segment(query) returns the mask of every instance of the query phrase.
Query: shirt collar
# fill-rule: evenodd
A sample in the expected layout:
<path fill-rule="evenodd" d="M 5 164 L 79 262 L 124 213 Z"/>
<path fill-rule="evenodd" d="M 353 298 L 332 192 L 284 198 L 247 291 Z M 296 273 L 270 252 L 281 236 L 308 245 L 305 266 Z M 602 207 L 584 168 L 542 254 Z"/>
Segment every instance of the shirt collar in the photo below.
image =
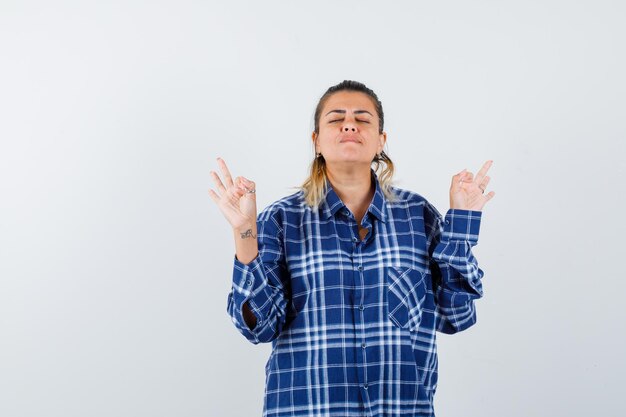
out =
<path fill-rule="evenodd" d="M 370 168 L 371 175 L 376 187 L 374 195 L 367 212 L 373 215 L 382 222 L 386 221 L 385 211 L 386 199 L 377 176 L 372 168 Z M 346 206 L 333 189 L 332 185 L 328 179 L 326 179 L 326 186 L 327 190 L 322 207 L 324 219 L 326 219 L 334 215 L 342 208 Z"/>

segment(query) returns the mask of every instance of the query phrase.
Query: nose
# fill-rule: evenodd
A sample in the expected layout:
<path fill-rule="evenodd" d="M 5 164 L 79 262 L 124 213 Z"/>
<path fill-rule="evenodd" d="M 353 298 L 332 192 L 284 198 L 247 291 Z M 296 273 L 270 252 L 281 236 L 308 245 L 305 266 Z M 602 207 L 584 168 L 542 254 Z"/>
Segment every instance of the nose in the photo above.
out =
<path fill-rule="evenodd" d="M 355 123 L 351 120 L 346 120 L 343 125 L 343 131 L 346 132 L 356 132 L 356 128 Z"/>

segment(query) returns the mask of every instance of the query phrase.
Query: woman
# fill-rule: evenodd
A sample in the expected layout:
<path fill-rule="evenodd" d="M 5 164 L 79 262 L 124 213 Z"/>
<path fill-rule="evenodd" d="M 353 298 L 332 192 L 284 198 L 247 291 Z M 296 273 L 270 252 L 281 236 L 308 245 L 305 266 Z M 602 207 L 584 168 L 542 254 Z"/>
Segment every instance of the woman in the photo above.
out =
<path fill-rule="evenodd" d="M 434 416 L 433 401 L 437 383 L 436 331 L 452 334 L 470 327 L 477 320 L 473 301 L 483 296 L 481 281 L 483 274 L 470 250 L 477 242 L 483 205 L 496 193 L 483 194 L 490 179 L 486 174 L 493 161 L 487 161 L 475 177 L 465 170 L 453 176 L 450 191 L 450 208 L 444 218 L 422 195 L 392 186 L 393 163 L 383 150 L 386 140 L 382 105 L 373 91 L 356 81 L 345 81 L 328 89 L 315 110 L 315 129 L 311 136 L 316 154 L 309 177 L 297 192 L 272 203 L 257 216 L 254 182 L 240 176 L 233 179 L 223 160 L 217 159 L 225 181 L 211 171 L 217 190 L 209 193 L 233 228 L 236 248 L 232 291 L 228 294 L 227 309 L 237 329 L 252 343 L 272 342 L 273 349 L 266 366 L 266 383 L 263 416 Z"/>

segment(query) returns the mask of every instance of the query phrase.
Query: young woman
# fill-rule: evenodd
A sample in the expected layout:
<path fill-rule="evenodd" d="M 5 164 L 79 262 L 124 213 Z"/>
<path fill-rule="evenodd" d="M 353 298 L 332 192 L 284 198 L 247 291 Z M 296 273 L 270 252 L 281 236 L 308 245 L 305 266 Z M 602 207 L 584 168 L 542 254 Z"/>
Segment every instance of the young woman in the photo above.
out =
<path fill-rule="evenodd" d="M 224 180 L 211 171 L 217 190 L 208 191 L 234 230 L 235 247 L 232 289 L 228 295 L 227 310 L 238 331 L 252 343 L 272 342 L 273 349 L 266 365 L 266 383 L 263 416 L 434 416 L 433 401 L 437 383 L 436 331 L 449 334 L 465 330 L 476 322 L 474 301 L 483 295 L 481 279 L 484 275 L 470 249 L 477 244 L 482 208 L 496 193 L 483 194 L 490 179 L 486 174 L 493 161 L 487 161 L 476 175 L 464 170 L 452 177 L 450 208 L 444 217 L 421 194 L 391 186 L 394 165 L 383 149 L 386 142 L 382 104 L 373 91 L 356 81 L 345 81 L 328 89 L 317 105 L 312 139 L 315 151 L 310 174 L 298 191 L 271 204 L 257 215 L 255 182 L 242 177 L 233 179 L 223 159 L 217 158 Z"/>

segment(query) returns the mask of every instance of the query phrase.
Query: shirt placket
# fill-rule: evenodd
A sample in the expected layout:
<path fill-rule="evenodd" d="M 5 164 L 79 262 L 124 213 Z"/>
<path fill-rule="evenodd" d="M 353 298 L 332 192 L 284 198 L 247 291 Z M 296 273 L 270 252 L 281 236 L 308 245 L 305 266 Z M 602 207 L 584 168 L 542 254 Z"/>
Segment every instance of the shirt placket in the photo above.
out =
<path fill-rule="evenodd" d="M 367 371 L 368 367 L 368 347 L 366 333 L 366 296 L 365 292 L 366 274 L 363 263 L 363 253 L 369 241 L 371 241 L 372 227 L 366 214 L 361 225 L 370 229 L 364 240 L 360 241 L 359 228 L 353 214 L 348 215 L 350 225 L 351 237 L 351 250 L 352 270 L 354 286 L 353 303 L 355 323 L 355 341 L 357 345 L 356 353 L 357 367 L 357 373 L 359 380 L 359 385 L 364 402 L 365 410 L 370 410 L 370 396 L 368 391 L 369 385 L 368 375 Z M 371 414 L 366 412 L 366 416 Z"/>

